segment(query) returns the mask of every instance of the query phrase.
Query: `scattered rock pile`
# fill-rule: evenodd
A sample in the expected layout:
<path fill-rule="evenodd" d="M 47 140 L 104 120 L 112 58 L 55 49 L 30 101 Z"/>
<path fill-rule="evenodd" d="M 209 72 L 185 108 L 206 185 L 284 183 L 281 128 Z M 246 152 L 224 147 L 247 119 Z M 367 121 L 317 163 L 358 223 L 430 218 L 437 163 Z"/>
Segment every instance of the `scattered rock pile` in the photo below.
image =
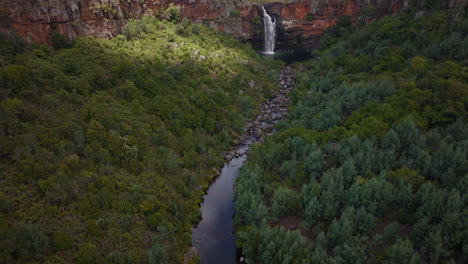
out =
<path fill-rule="evenodd" d="M 287 67 L 282 69 L 279 76 L 278 85 L 280 86 L 280 90 L 267 101 L 260 105 L 260 114 L 255 118 L 253 122 L 249 123 L 247 127 L 247 131 L 249 135 L 254 137 L 256 142 L 262 141 L 264 135 L 272 134 L 274 125 L 285 118 L 287 113 L 287 109 L 286 106 L 289 101 L 288 94 L 294 87 L 295 81 L 296 81 L 292 70 L 288 65 Z"/>
<path fill-rule="evenodd" d="M 280 121 L 285 119 L 287 114 L 287 104 L 289 101 L 288 94 L 294 87 L 296 80 L 292 69 L 288 66 L 280 71 L 278 82 L 279 87 L 279 91 L 270 97 L 271 98 L 259 106 L 260 114 L 253 119 L 246 127 L 246 132 L 240 139 L 237 145 L 244 145 L 263 141 L 263 137 L 274 132 L 274 125 Z M 245 153 L 234 150 L 229 153 L 225 156 L 225 160 L 228 161 L 232 160 L 233 158 L 237 158 L 245 154 Z"/>

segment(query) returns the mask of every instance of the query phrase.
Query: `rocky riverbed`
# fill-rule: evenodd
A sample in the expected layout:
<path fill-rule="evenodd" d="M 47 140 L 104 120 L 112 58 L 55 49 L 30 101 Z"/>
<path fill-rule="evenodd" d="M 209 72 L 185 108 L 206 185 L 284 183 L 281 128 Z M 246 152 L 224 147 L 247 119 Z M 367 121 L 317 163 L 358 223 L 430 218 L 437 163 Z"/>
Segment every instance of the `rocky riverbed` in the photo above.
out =
<path fill-rule="evenodd" d="M 294 73 L 290 66 L 281 69 L 278 79 L 279 90 L 266 101 L 259 106 L 259 113 L 252 121 L 247 124 L 245 132 L 243 136 L 241 136 L 237 142 L 235 149 L 240 145 L 249 145 L 253 143 L 262 142 L 264 137 L 274 132 L 274 125 L 287 117 L 287 105 L 289 101 L 288 94 L 294 87 L 296 81 Z M 245 154 L 234 150 L 225 155 L 225 160 L 226 162 Z"/>

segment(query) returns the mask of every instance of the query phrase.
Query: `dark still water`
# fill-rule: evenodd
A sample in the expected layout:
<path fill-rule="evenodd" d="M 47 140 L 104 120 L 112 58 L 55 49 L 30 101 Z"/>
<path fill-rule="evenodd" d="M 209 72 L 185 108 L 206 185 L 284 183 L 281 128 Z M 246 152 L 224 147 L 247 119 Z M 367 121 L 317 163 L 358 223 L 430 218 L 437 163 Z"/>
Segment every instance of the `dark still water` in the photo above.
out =
<path fill-rule="evenodd" d="M 198 226 L 192 230 L 192 244 L 197 250 L 202 264 L 233 264 L 237 263 L 236 258 L 235 238 L 233 234 L 233 217 L 234 213 L 233 192 L 233 187 L 241 166 L 246 158 L 245 154 L 237 158 L 232 159 L 230 162 L 225 164 L 219 177 L 210 186 L 201 206 L 202 219 Z M 237 152 L 244 153 L 248 149 L 248 145 L 237 148 Z"/>
<path fill-rule="evenodd" d="M 291 64 L 295 62 L 303 62 L 312 58 L 312 56 L 311 52 L 307 51 L 277 51 L 273 54 L 270 54 L 260 53 L 260 55 L 266 57 L 270 58 L 274 60 L 279 60 L 283 61 L 287 64 Z"/>

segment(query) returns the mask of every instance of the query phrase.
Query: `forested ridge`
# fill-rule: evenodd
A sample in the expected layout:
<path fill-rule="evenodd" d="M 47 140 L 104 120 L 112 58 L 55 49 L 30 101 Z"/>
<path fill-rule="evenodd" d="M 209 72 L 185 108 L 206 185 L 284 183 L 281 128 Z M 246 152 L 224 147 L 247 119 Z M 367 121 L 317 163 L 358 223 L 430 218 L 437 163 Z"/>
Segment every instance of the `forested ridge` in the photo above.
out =
<path fill-rule="evenodd" d="M 178 10 L 171 5 L 167 11 L 127 23 L 123 34 L 110 40 L 82 38 L 69 42 L 59 33 L 51 33 L 52 47 L 28 43 L 15 36 L 0 35 L 0 263 L 182 263 L 184 254 L 190 245 L 190 227 L 200 216 L 199 205 L 213 173 L 222 164 L 224 152 L 228 151 L 248 118 L 254 114 L 257 103 L 272 94 L 277 68 L 274 63 L 266 63 L 249 47 L 225 35 L 186 20 L 178 21 Z"/>
<path fill-rule="evenodd" d="M 468 129 L 466 107 L 468 96 L 467 54 L 468 50 L 468 23 L 466 9 L 420 11 L 409 11 L 373 22 L 366 26 L 351 28 L 348 19 L 343 18 L 322 37 L 322 49 L 313 52 L 314 58 L 307 63 L 296 65 L 298 83 L 291 94 L 291 103 L 287 120 L 277 125 L 275 134 L 253 147 L 236 183 L 235 190 L 236 213 L 234 221 L 236 226 L 237 244 L 248 263 L 447 263 L 466 263 L 468 254 L 468 210 L 467 206 L 468 174 Z"/>

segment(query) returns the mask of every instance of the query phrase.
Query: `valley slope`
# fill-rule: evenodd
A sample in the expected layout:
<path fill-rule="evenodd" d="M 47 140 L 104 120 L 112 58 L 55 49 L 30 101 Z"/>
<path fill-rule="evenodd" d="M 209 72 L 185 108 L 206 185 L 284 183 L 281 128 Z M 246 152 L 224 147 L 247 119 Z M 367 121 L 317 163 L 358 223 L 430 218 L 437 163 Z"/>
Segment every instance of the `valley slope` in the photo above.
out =
<path fill-rule="evenodd" d="M 224 155 L 241 132 L 246 118 L 253 116 L 257 104 L 274 91 L 277 70 L 282 64 L 265 61 L 249 47 L 225 35 L 186 20 L 179 23 L 172 16 L 161 20 L 146 16 L 126 24 L 124 34 L 111 39 L 79 38 L 71 42 L 57 32 L 51 35 L 53 47 L 29 43 L 16 36 L 0 36 L 0 263 L 144 263 L 165 260 L 169 263 L 181 263 L 185 252 L 190 245 L 190 227 L 200 218 L 199 204 L 214 172 L 222 165 Z M 177 18 L 177 8 L 166 11 Z"/>
<path fill-rule="evenodd" d="M 353 29 L 344 24 L 329 29 L 322 39 L 322 51 L 313 51 L 314 59 L 307 63 L 296 66 L 298 83 L 290 95 L 292 102 L 289 110 L 288 121 L 276 125 L 276 132 L 261 145 L 252 148 L 235 186 L 237 244 L 248 263 L 466 263 L 467 226 L 468 150 L 468 130 L 466 106 L 468 99 L 468 26 L 466 9 L 436 9 L 426 13 L 406 12 L 371 23 L 361 28 Z"/>

